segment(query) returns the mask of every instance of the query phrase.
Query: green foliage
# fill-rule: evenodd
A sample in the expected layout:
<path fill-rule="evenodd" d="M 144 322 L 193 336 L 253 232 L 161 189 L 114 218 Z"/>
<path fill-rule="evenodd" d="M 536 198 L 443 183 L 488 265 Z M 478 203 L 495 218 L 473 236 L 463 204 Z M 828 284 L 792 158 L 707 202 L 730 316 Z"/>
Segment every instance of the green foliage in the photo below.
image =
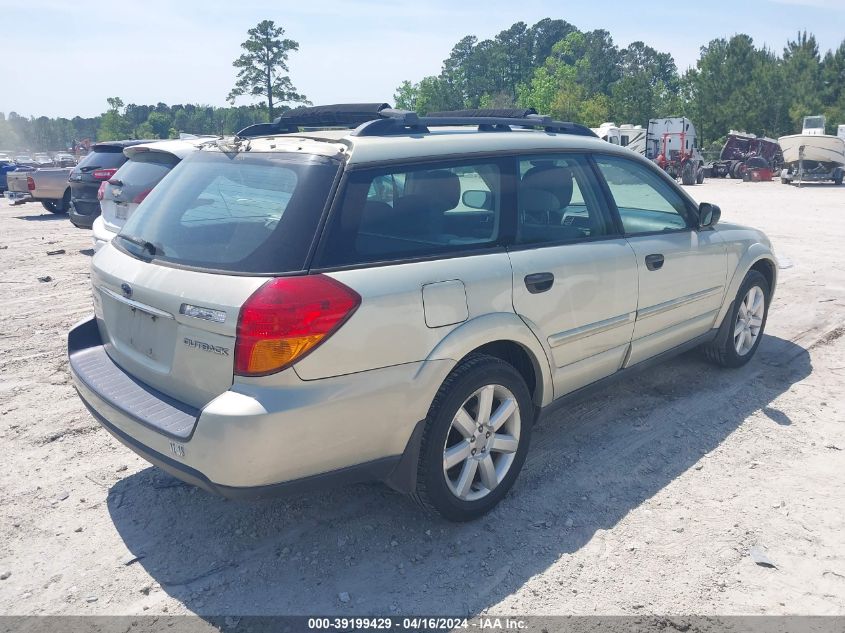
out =
<path fill-rule="evenodd" d="M 290 51 L 299 51 L 299 43 L 291 39 L 283 38 L 284 28 L 276 26 L 272 20 L 263 20 L 248 31 L 249 38 L 240 45 L 246 52 L 242 54 L 232 63 L 238 70 L 236 85 L 227 96 L 232 105 L 238 96 L 249 95 L 256 97 L 266 96 L 270 120 L 275 115 L 274 103 L 309 103 L 304 95 L 298 93 L 287 74 L 282 74 L 289 72 L 288 61 Z"/>
<path fill-rule="evenodd" d="M 124 103 L 119 97 L 111 97 L 106 99 L 109 106 L 108 111 L 102 115 L 97 133 L 97 139 L 105 141 L 114 140 L 119 140 L 130 137 L 132 133 L 131 125 L 124 115 L 123 111 Z"/>
<path fill-rule="evenodd" d="M 406 80 L 397 88 L 394 98 L 395 107 L 399 109 L 416 110 L 419 91 L 419 85 Z"/>
<path fill-rule="evenodd" d="M 560 118 L 573 120 L 595 127 L 607 120 L 644 125 L 652 118 L 686 115 L 696 123 L 701 143 L 713 142 L 733 129 L 774 137 L 799 131 L 804 115 L 826 114 L 829 133 L 834 133 L 838 123 L 845 123 L 845 43 L 821 57 L 815 37 L 805 32 L 787 44 L 781 55 L 757 46 L 747 34 L 717 39 L 702 47 L 697 66 L 680 75 L 671 54 L 658 51 L 640 40 L 620 50 L 606 30 L 582 32 L 568 22 L 546 18 L 530 27 L 519 21 L 491 39 L 479 41 L 474 35 L 467 35 L 454 46 L 439 75 L 425 78 L 417 84 L 405 80 L 397 90 L 396 101 L 402 107 L 423 112 L 444 109 L 506 106 L 515 103 Z"/>
<path fill-rule="evenodd" d="M 268 109 L 264 104 L 226 108 L 219 108 L 189 104 L 169 106 L 163 103 L 152 105 L 130 104 L 124 107 L 122 100 L 112 98 L 109 109 L 98 117 L 90 118 L 75 117 L 70 120 L 63 118 L 52 119 L 45 117 L 25 118 L 12 111 L 7 117 L 0 115 L 0 150 L 54 151 L 69 148 L 87 138 L 91 141 L 118 140 L 130 138 L 151 139 L 177 138 L 181 132 L 196 134 L 232 134 L 254 123 L 268 121 Z"/>

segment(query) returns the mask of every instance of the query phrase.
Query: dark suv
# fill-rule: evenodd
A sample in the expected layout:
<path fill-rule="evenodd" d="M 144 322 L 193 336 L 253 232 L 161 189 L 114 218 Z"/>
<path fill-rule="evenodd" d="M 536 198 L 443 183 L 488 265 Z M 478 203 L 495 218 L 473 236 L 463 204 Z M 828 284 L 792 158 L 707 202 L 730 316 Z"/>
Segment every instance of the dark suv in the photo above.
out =
<path fill-rule="evenodd" d="M 69 218 L 74 225 L 80 228 L 91 228 L 96 217 L 100 216 L 100 208 L 98 193 L 101 184 L 109 180 L 115 173 L 128 160 L 123 154 L 123 148 L 142 143 L 149 142 L 148 140 L 124 140 L 99 143 L 95 144 L 89 153 L 72 171 L 69 177 L 69 181 L 71 185 L 71 207 L 69 211 Z"/>

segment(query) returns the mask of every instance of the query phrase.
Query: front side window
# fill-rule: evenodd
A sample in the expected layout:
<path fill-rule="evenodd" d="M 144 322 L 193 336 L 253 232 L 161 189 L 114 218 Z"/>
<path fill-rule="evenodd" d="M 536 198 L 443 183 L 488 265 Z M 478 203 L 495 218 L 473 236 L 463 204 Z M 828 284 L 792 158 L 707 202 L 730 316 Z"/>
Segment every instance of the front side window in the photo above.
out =
<path fill-rule="evenodd" d="M 430 165 L 420 167 L 351 171 L 340 202 L 327 227 L 318 265 L 326 267 L 432 256 L 488 246 L 497 242 L 501 231 L 500 222 L 502 199 L 502 172 L 497 161 L 486 162 Z"/>
<path fill-rule="evenodd" d="M 626 236 L 628 235 L 687 229 L 686 212 L 686 205 L 682 197 L 662 178 L 646 165 L 642 165 L 630 159 L 610 156 L 597 156 L 595 160 L 616 204 Z"/>
<path fill-rule="evenodd" d="M 603 236 L 613 232 L 600 200 L 598 184 L 591 168 L 584 157 L 579 155 L 543 156 L 521 158 L 519 162 L 517 244 L 549 243 L 575 241 Z"/>

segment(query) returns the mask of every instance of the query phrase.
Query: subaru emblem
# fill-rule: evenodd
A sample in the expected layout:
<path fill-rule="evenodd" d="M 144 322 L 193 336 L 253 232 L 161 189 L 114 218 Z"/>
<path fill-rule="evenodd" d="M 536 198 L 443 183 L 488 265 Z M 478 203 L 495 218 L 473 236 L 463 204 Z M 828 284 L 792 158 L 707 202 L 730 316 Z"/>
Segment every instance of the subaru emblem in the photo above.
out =
<path fill-rule="evenodd" d="M 122 283 L 121 285 L 121 289 L 123 293 L 126 298 L 130 298 L 132 295 L 132 288 L 126 283 Z"/>

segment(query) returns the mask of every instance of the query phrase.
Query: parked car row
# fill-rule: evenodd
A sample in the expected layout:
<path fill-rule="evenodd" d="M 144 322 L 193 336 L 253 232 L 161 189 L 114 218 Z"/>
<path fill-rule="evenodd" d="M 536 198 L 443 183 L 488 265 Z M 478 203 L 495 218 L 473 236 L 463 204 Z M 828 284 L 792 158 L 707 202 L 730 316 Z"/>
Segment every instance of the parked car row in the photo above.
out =
<path fill-rule="evenodd" d="M 54 213 L 67 213 L 71 222 L 79 228 L 93 229 L 94 249 L 98 250 L 113 237 L 138 206 L 166 174 L 188 154 L 216 137 L 200 137 L 185 135 L 182 139 L 161 141 L 149 140 L 128 140 L 97 143 L 77 166 L 36 168 L 11 161 L 0 161 L 0 183 L 13 205 L 28 202 L 41 202 L 44 208 Z"/>
<path fill-rule="evenodd" d="M 379 479 L 453 521 L 474 519 L 496 506 L 513 484 L 527 455 L 533 422 L 540 413 L 671 355 L 699 346 L 714 363 L 736 368 L 750 361 L 761 341 L 778 274 L 770 241 L 758 230 L 721 222 L 718 206 L 695 202 L 667 172 L 641 155 L 599 140 L 588 129 L 523 110 L 445 112 L 423 116 L 377 103 L 294 109 L 273 122 L 241 130 L 236 141 L 195 141 L 196 146 L 137 143 L 120 148 L 121 165 L 115 148 L 74 171 L 101 175 L 104 235 L 125 224 L 92 258 L 93 316 L 69 331 L 69 365 L 78 394 L 101 425 L 141 456 L 180 479 L 227 497 L 244 498 L 363 480 Z"/>
<path fill-rule="evenodd" d="M 66 152 L 58 152 L 51 155 L 43 152 L 32 155 L 23 153 L 12 155 L 4 152 L 0 152 L 0 162 L 10 162 L 25 166 L 36 168 L 53 166 L 62 167 L 72 166 L 76 164 L 76 159 L 73 154 Z"/>

